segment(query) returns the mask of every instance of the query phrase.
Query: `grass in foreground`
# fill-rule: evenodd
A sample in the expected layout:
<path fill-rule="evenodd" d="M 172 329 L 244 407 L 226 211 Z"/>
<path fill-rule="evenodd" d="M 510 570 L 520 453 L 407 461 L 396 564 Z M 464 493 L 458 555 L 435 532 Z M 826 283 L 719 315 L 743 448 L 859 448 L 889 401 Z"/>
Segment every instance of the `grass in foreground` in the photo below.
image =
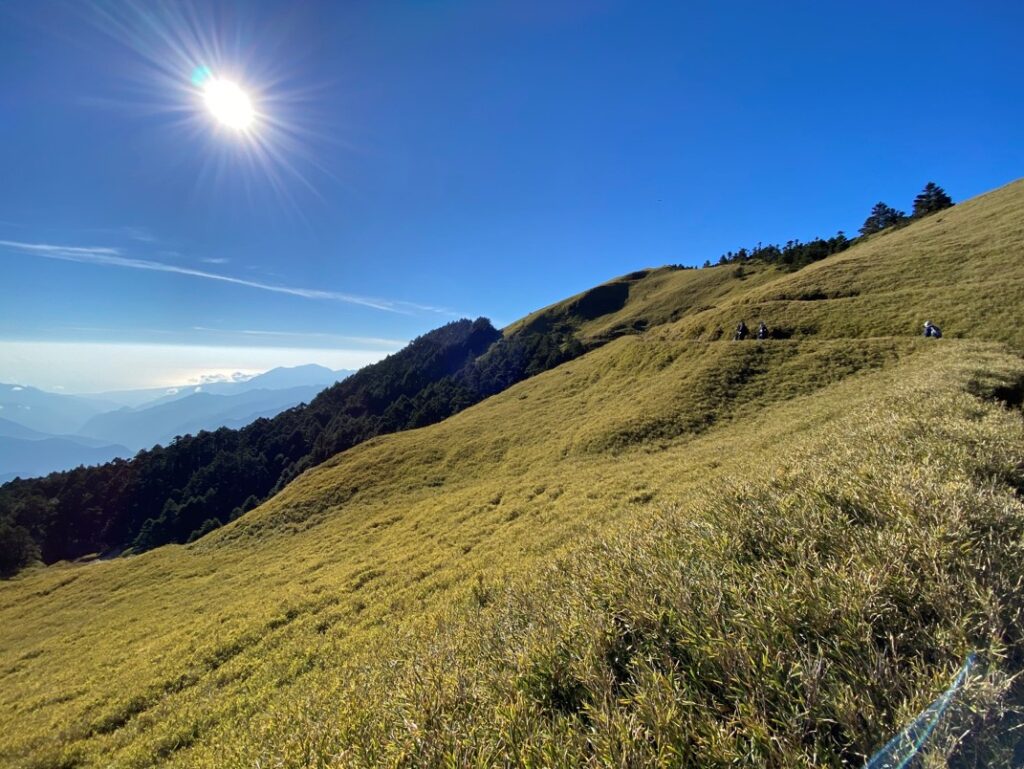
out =
<path fill-rule="evenodd" d="M 383 440 L 306 477 L 305 484 L 338 490 L 328 477 L 358 479 L 391 452 L 426 474 L 374 501 L 347 490 L 337 513 L 305 524 L 288 498 L 199 547 L 68 570 L 62 586 L 54 569 L 5 589 L 30 588 L 66 622 L 74 604 L 95 593 L 76 638 L 40 636 L 46 617 L 23 618 L 34 633 L 23 657 L 6 678 L 19 686 L 17 742 L 8 743 L 7 761 L 32 766 L 482 766 L 487 765 L 726 766 L 854 765 L 939 692 L 968 649 L 981 648 L 993 672 L 969 687 L 979 729 L 1000 709 L 1009 674 L 1019 669 L 1023 512 L 1015 492 L 1024 437 L 1020 414 L 971 394 L 1019 388 L 1024 368 L 1019 360 L 976 345 L 955 344 L 911 356 L 897 366 L 854 376 L 654 450 L 634 447 L 598 455 L 524 434 L 517 450 L 565 455 L 561 464 L 523 463 L 524 475 L 495 476 L 497 466 L 517 467 L 514 420 L 504 436 L 482 436 L 471 457 L 438 452 L 441 426 Z M 542 401 L 551 373 L 483 405 L 500 412 L 524 394 Z M 474 409 L 445 424 L 462 436 L 496 420 Z M 432 476 L 458 460 L 464 472 L 439 495 Z M 45 671 L 60 652 L 93 668 Z M 57 742 L 45 731 L 60 712 L 67 713 Z M 289 549 L 267 559 L 267 537 Z M 647 379 L 630 364 L 617 374 Z M 723 468 L 722 459 L 744 458 L 743 466 Z M 27 743 L 31 723 L 44 731 Z M 618 493 L 633 483 L 633 501 Z M 121 652 L 102 640 L 120 638 Z M 499 461 L 491 440 L 506 448 Z"/>
<path fill-rule="evenodd" d="M 1024 367 L 1019 359 L 974 351 L 967 359 L 920 360 L 830 393 L 848 400 L 850 411 L 778 456 L 759 455 L 750 481 L 709 483 L 685 505 L 647 508 L 598 538 L 597 542 L 510 586 L 480 579 L 457 609 L 384 645 L 340 675 L 331 665 L 312 672 L 305 693 L 250 721 L 242 734 L 212 742 L 188 759 L 195 766 L 247 766 L 257 757 L 272 766 L 857 766 L 944 689 L 968 652 L 979 650 L 984 665 L 968 684 L 964 699 L 928 747 L 928 766 L 1013 766 L 1006 709 L 1023 704 L 1011 681 L 1024 665 L 1024 505 L 1021 500 L 1024 426 L 1019 413 L 971 393 L 1008 393 L 1021 386 Z"/>

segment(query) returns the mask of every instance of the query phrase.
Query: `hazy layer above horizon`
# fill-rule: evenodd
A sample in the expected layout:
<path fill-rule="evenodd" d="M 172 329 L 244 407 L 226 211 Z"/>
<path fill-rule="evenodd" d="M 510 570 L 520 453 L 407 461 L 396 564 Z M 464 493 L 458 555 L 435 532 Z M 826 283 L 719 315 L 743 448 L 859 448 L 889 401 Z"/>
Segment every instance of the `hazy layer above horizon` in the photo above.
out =
<path fill-rule="evenodd" d="M 171 387 L 229 377 L 237 373 L 253 375 L 277 367 L 290 367 L 313 363 L 333 369 L 356 369 L 381 359 L 395 349 L 374 349 L 370 350 L 257 346 L 222 346 L 135 344 L 87 342 L 0 341 L 0 382 L 25 385 L 56 392 L 95 393 L 113 390 Z"/>

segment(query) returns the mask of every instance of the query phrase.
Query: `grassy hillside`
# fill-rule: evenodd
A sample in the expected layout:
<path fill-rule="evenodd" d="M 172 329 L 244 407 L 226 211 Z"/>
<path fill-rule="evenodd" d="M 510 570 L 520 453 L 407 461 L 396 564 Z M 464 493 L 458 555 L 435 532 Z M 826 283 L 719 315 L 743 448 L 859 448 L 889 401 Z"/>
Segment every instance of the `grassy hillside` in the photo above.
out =
<path fill-rule="evenodd" d="M 131 558 L 30 570 L 0 587 L 0 764 L 14 766 L 483 766 L 490 765 L 725 766 L 855 765 L 941 690 L 968 650 L 983 651 L 986 674 L 973 680 L 959 723 L 976 736 L 965 747 L 999 766 L 998 713 L 1017 697 L 1007 678 L 1024 667 L 1021 616 L 1024 427 L 1018 410 L 1024 379 L 1020 331 L 1003 321 L 1024 298 L 1024 184 L 1015 184 L 791 274 L 760 266 L 650 271 L 588 301 L 585 294 L 520 321 L 572 327 L 582 338 L 614 340 L 430 427 L 372 439 L 308 471 L 263 505 L 189 546 L 171 545 Z M 716 330 L 762 317 L 791 337 L 766 343 L 720 341 Z M 939 344 L 915 336 L 925 315 L 945 328 Z"/>
<path fill-rule="evenodd" d="M 720 303 L 787 274 L 773 265 L 746 265 L 738 272 L 735 265 L 695 270 L 667 267 L 638 271 L 593 288 L 536 312 L 506 328 L 506 336 L 532 330 L 544 332 L 552 328 L 570 328 L 583 340 L 590 343 L 607 341 L 624 335 L 640 333 L 650 328 L 714 307 Z"/>
<path fill-rule="evenodd" d="M 999 340 L 1024 350 L 1024 330 L 1019 310 L 1024 299 L 1024 271 L 1021 264 L 1024 235 L 1024 183 L 1016 182 L 993 193 L 966 202 L 902 229 L 881 232 L 843 253 L 811 265 L 790 276 L 761 285 L 705 311 L 688 315 L 674 324 L 659 329 L 659 333 L 702 339 L 716 338 L 719 328 L 732 329 L 738 316 L 752 320 L 762 318 L 786 335 L 840 338 L 918 334 L 925 319 L 939 324 L 946 337 Z"/>
<path fill-rule="evenodd" d="M 658 327 L 659 336 L 714 340 L 729 338 L 738 322 L 745 319 L 750 326 L 763 318 L 780 337 L 826 336 L 836 338 L 918 334 L 925 319 L 936 322 L 948 336 L 1004 341 L 1024 350 L 1024 325 L 1019 322 L 1018 309 L 1024 296 L 1024 272 L 1020 265 L 1024 235 L 1024 184 L 1018 182 L 914 223 L 911 227 L 885 231 L 859 241 L 853 249 L 790 273 L 766 264 L 726 265 L 696 270 L 664 268 L 634 272 L 538 311 L 511 325 L 505 333 L 514 333 L 526 328 L 571 327 L 585 340 L 603 340 Z"/>

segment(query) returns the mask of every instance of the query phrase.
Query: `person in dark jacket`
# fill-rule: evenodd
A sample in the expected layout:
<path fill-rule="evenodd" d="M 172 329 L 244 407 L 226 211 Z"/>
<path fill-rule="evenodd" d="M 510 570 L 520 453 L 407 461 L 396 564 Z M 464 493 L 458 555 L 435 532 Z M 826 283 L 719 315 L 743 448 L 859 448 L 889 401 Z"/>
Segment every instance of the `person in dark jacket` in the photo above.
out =
<path fill-rule="evenodd" d="M 761 320 L 757 333 L 757 340 L 765 340 L 769 338 L 770 334 L 769 330 L 765 322 Z"/>
<path fill-rule="evenodd" d="M 749 330 L 745 323 L 745 321 L 741 321 L 738 326 L 735 333 L 734 337 L 734 341 L 741 341 L 745 339 L 749 336 Z"/>
<path fill-rule="evenodd" d="M 937 339 L 942 337 L 942 331 L 929 320 L 924 323 L 924 336 L 928 338 L 935 338 Z"/>

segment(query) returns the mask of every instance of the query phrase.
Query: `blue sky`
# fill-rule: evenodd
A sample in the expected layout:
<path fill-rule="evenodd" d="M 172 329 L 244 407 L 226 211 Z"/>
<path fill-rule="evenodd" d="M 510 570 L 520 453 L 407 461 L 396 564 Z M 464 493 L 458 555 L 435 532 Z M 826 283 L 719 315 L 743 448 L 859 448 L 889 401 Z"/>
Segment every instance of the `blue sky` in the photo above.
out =
<path fill-rule="evenodd" d="M 414 2 L 57 3 L 39 0 L 0 7 L 0 379 L 72 391 L 163 384 L 220 370 L 256 370 L 308 361 L 339 367 L 361 366 L 453 317 L 485 315 L 499 325 L 620 273 L 666 263 L 698 264 L 738 246 L 854 231 L 878 199 L 904 209 L 928 179 L 961 200 L 1018 178 L 1024 165 L 1024 61 L 1018 53 L 1024 10 L 1020 3 L 803 3 L 419 0 Z M 215 124 L 189 77 L 201 65 L 249 90 L 260 118 L 248 136 Z"/>

